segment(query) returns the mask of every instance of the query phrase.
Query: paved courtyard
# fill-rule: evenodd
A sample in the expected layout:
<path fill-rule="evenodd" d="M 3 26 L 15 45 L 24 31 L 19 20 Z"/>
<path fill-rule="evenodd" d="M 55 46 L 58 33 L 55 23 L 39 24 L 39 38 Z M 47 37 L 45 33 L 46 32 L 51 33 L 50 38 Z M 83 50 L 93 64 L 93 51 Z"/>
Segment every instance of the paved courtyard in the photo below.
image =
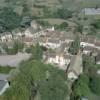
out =
<path fill-rule="evenodd" d="M 12 67 L 17 67 L 21 61 L 22 61 L 26 60 L 30 58 L 31 54 L 23 53 L 19 53 L 15 55 L 0 55 L 0 65 L 4 66 L 8 65 Z"/>

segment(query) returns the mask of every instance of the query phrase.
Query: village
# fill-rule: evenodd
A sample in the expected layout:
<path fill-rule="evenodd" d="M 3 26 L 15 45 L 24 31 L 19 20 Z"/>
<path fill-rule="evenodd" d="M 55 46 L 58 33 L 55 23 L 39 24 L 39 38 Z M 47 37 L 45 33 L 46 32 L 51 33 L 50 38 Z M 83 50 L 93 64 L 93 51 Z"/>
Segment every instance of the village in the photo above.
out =
<path fill-rule="evenodd" d="M 0 100 L 100 100 L 100 0 L 0 0 Z"/>
<path fill-rule="evenodd" d="M 72 55 L 69 51 L 69 49 L 72 43 L 75 39 L 75 34 L 71 31 L 65 32 L 67 31 L 61 31 L 55 30 L 55 29 L 52 25 L 52 27 L 43 28 L 40 26 L 34 21 L 32 21 L 31 24 L 31 26 L 27 28 L 24 32 L 18 31 L 17 33 L 13 32 L 12 33 L 8 32 L 6 32 L 0 35 L 0 56 L 0 65 L 5 66 L 9 65 L 10 66 L 17 68 L 19 63 L 24 60 L 28 60 L 31 55 L 32 54 L 26 54 L 24 49 L 23 52 L 21 52 L 15 55 L 8 55 L 3 48 L 3 44 L 5 44 L 9 47 L 7 48 L 12 48 L 13 46 L 13 42 L 16 41 L 20 41 L 20 42 L 25 44 L 25 48 L 30 48 L 28 47 L 34 46 L 38 43 L 41 46 L 46 48 L 47 50 L 43 52 L 43 58 L 42 60 L 44 63 L 53 65 L 58 68 L 67 72 L 67 76 L 69 80 L 76 80 L 78 77 L 83 71 L 82 59 L 82 55 L 87 55 L 91 56 L 95 58 L 95 62 L 96 64 L 100 64 L 100 40 L 97 40 L 95 37 L 91 36 L 83 35 L 79 35 L 80 43 L 80 48 L 77 54 L 76 55 Z M 3 85 L 3 89 L 0 90 L 0 94 L 2 94 L 9 86 L 7 80 L 9 76 L 10 75 L 6 75 L 2 74 L 0 76 L 2 81 L 0 81 Z M 100 74 L 99 71 L 100 73 L 99 69 L 97 73 Z"/>
<path fill-rule="evenodd" d="M 69 48 L 70 48 L 71 44 L 75 39 L 75 37 L 74 33 L 70 31 L 68 32 L 62 31 L 58 31 L 53 27 L 46 28 L 44 29 L 35 22 L 31 22 L 31 26 L 24 31 L 25 32 L 9 33 L 5 33 L 1 34 L 0 39 L 0 43 L 3 44 L 7 44 L 8 48 L 12 48 L 12 44 L 14 40 L 17 40 L 22 42 L 25 43 L 26 46 L 29 47 L 38 43 L 39 43 L 39 45 L 47 48 L 48 49 L 43 55 L 43 61 L 46 61 L 44 62 L 52 64 L 58 67 L 63 70 L 67 71 L 68 72 L 67 74 L 69 79 L 77 79 L 80 74 L 80 72 L 81 74 L 83 69 L 82 66 L 82 54 L 89 55 L 91 55 L 97 58 L 96 61 L 97 64 L 100 64 L 100 56 L 99 58 L 100 52 L 100 41 L 96 39 L 96 38 L 92 36 L 88 36 L 80 35 L 80 48 L 82 48 L 82 49 L 77 55 L 73 55 L 68 52 Z M 0 45 L 0 49 L 1 53 L 0 58 L 2 59 L 3 55 L 5 55 L 5 51 L 3 50 L 2 45 Z M 7 65 L 11 66 L 11 64 L 9 64 L 10 60 L 6 65 L 6 61 L 4 62 L 6 66 Z M 0 62 L 1 66 L 2 64 L 2 60 Z M 8 58 L 10 59 L 10 57 Z"/>

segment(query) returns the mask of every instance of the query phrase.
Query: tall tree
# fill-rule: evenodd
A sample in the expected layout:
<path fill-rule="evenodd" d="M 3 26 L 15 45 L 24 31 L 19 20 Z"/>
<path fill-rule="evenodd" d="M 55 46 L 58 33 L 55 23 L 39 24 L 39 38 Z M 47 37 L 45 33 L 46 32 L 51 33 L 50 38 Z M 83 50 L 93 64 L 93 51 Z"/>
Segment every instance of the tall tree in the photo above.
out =
<path fill-rule="evenodd" d="M 43 53 L 42 49 L 38 43 L 36 46 L 32 48 L 32 58 L 36 60 L 41 60 L 43 55 Z"/>
<path fill-rule="evenodd" d="M 100 95 L 100 76 L 93 76 L 91 79 L 90 83 L 90 87 L 93 92 L 94 93 L 98 95 Z"/>
<path fill-rule="evenodd" d="M 78 34 L 75 38 L 75 39 L 72 43 L 69 49 L 69 52 L 74 55 L 76 55 L 78 52 L 80 48 L 80 40 Z"/>

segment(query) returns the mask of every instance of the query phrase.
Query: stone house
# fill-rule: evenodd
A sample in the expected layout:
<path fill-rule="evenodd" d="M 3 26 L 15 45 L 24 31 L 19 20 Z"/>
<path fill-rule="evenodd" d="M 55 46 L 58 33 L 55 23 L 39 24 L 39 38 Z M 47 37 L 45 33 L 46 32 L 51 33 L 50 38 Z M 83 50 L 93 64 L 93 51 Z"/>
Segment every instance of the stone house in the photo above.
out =
<path fill-rule="evenodd" d="M 9 32 L 4 32 L 6 33 L 2 33 L 0 37 L 1 41 L 3 42 L 7 41 L 11 41 L 13 38 L 12 34 Z"/>

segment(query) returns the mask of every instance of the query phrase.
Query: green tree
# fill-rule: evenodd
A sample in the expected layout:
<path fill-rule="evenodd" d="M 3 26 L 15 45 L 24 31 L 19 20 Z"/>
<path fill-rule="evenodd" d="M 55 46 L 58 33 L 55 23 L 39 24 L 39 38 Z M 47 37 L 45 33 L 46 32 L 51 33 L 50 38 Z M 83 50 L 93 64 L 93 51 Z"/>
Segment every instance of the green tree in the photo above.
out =
<path fill-rule="evenodd" d="M 0 13 L 0 24 L 5 30 L 6 31 L 10 31 L 11 32 L 14 28 L 19 27 L 21 21 L 21 17 L 14 12 L 13 13 L 13 9 L 11 8 L 3 8 L 1 12 Z"/>
<path fill-rule="evenodd" d="M 32 59 L 39 60 L 41 60 L 43 55 L 43 52 L 41 47 L 38 43 L 35 47 L 32 47 Z"/>
<path fill-rule="evenodd" d="M 93 58 L 89 56 L 83 55 L 82 59 L 83 57 L 83 69 L 84 73 L 88 74 L 89 77 L 95 76 L 96 75 L 97 67 L 96 69 L 94 58 Z"/>
<path fill-rule="evenodd" d="M 100 20 L 98 19 L 99 20 L 95 20 L 95 21 L 91 23 L 91 27 L 92 26 L 97 29 L 100 29 Z"/>
<path fill-rule="evenodd" d="M 72 16 L 72 11 L 69 10 L 64 8 L 60 8 L 62 9 L 58 9 L 57 14 L 58 14 L 58 18 L 67 19 L 67 18 L 71 18 Z"/>
<path fill-rule="evenodd" d="M 63 71 L 53 68 L 51 67 L 53 66 L 49 66 L 52 68 L 48 70 L 49 74 L 49 75 L 48 79 L 44 80 L 41 81 L 39 85 L 40 86 L 39 91 L 41 95 L 41 99 L 44 100 L 52 100 L 50 99 L 55 100 L 64 100 L 68 95 L 68 88 L 66 82 L 65 73 L 64 75 Z"/>
<path fill-rule="evenodd" d="M 49 21 L 37 20 L 37 24 L 38 23 L 43 26 L 49 26 L 51 25 L 47 22 Z"/>
<path fill-rule="evenodd" d="M 88 32 L 89 35 L 96 35 L 97 31 L 95 27 L 94 26 L 90 26 L 90 28 Z"/>
<path fill-rule="evenodd" d="M 80 40 L 78 36 L 77 35 L 74 41 L 73 41 L 69 49 L 69 52 L 74 55 L 76 55 L 78 52 L 80 48 Z"/>
<path fill-rule="evenodd" d="M 89 88 L 89 79 L 85 74 L 81 74 L 83 75 L 79 75 L 81 76 L 77 79 L 79 80 L 76 80 L 73 84 L 73 89 L 72 87 L 73 93 L 73 97 L 75 100 L 79 100 L 77 99 L 83 97 L 81 96 L 86 96 L 90 93 Z"/>
<path fill-rule="evenodd" d="M 67 29 L 68 25 L 68 23 L 67 22 L 63 22 L 59 25 L 55 25 L 56 29 L 64 30 Z"/>
<path fill-rule="evenodd" d="M 82 34 L 83 30 L 83 25 L 82 25 L 78 23 L 76 27 L 75 25 L 75 28 L 74 33 L 79 32 Z"/>
<path fill-rule="evenodd" d="M 6 53 L 12 55 L 13 54 L 17 54 L 18 52 L 22 52 L 24 47 L 24 43 L 18 41 L 14 41 L 14 43 L 10 49 L 6 44 L 3 45 L 3 49 L 4 49 Z"/>
<path fill-rule="evenodd" d="M 56 68 L 50 65 L 46 65 L 40 62 L 41 61 L 27 60 L 29 61 L 25 61 L 22 63 L 21 64 L 19 68 L 19 74 L 18 72 L 16 76 L 15 76 L 13 80 L 11 80 L 11 86 L 6 92 L 4 95 L 4 100 L 33 100 L 37 93 L 37 90 L 40 94 L 41 98 L 41 100 L 52 100 L 50 99 L 57 100 L 63 100 L 65 99 L 68 92 L 67 90 L 68 88 L 67 89 L 67 84 L 65 75 L 64 71 L 56 69 Z M 47 71 L 49 74 L 48 80 L 47 77 Z"/>
<path fill-rule="evenodd" d="M 93 92 L 94 93 L 98 95 L 100 95 L 100 76 L 93 76 L 90 81 L 90 87 Z"/>

